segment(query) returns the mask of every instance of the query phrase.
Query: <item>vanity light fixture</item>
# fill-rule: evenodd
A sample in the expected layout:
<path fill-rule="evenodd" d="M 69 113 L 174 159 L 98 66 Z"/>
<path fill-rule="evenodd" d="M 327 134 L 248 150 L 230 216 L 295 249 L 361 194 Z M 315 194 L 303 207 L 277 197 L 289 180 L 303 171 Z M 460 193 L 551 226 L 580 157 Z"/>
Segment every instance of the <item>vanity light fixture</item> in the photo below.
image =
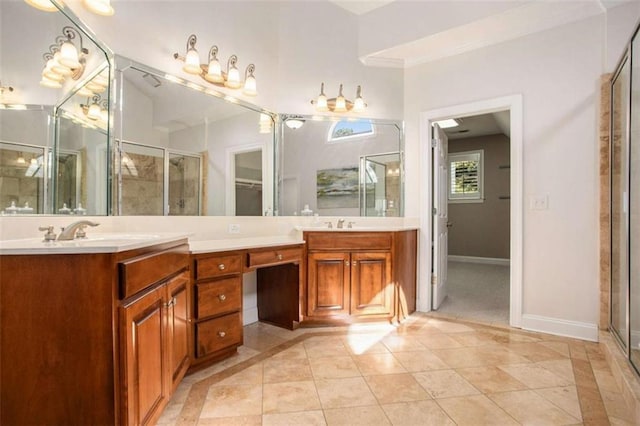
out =
<path fill-rule="evenodd" d="M 287 127 L 293 130 L 296 130 L 300 128 L 304 125 L 305 121 L 299 116 L 294 116 L 296 115 L 292 116 L 286 117 L 284 122 Z"/>
<path fill-rule="evenodd" d="M 50 12 L 54 12 L 58 11 L 58 8 L 49 0 L 25 0 L 26 3 L 35 8 L 43 11 Z"/>
<path fill-rule="evenodd" d="M 340 84 L 339 89 L 339 93 L 337 97 L 328 99 L 324 92 L 324 83 L 321 83 L 321 92 L 315 100 L 311 100 L 311 104 L 315 105 L 317 111 L 322 112 L 328 111 L 341 113 L 350 111 L 358 113 L 364 111 L 368 105 L 364 101 L 361 94 L 361 87 L 359 84 L 357 87 L 355 100 L 353 102 L 345 98 L 343 94 L 343 84 Z"/>
<path fill-rule="evenodd" d="M 237 55 L 231 55 L 228 60 L 226 72 L 222 70 L 220 63 L 217 57 L 218 51 L 218 47 L 214 45 L 210 48 L 207 64 L 201 64 L 199 54 L 195 46 L 197 41 L 197 35 L 193 34 L 188 37 L 186 48 L 186 53 L 184 57 L 178 53 L 174 53 L 174 58 L 183 62 L 183 71 L 190 74 L 199 76 L 208 82 L 217 86 L 233 89 L 243 89 L 243 93 L 248 96 L 253 96 L 257 95 L 257 86 L 254 74 L 256 65 L 252 64 L 246 66 L 244 84 L 241 80 L 239 71 L 236 65 L 238 60 Z"/>
<path fill-rule="evenodd" d="M 56 43 L 49 47 L 49 51 L 44 54 L 45 66 L 42 73 L 41 85 L 50 88 L 58 88 L 62 87 L 62 82 L 69 76 L 74 80 L 78 80 L 84 72 L 85 66 L 85 56 L 89 53 L 87 49 L 83 47 L 82 38 L 79 32 L 72 27 L 66 25 L 62 30 L 63 35 L 56 38 Z M 79 48 L 74 44 L 73 40 L 77 40 Z"/>
<path fill-rule="evenodd" d="M 91 120 L 96 121 L 99 119 L 103 118 L 102 109 L 100 105 L 101 99 L 100 95 L 96 94 L 91 98 L 87 100 L 87 104 L 81 104 L 80 106 L 85 116 Z M 89 104 L 90 100 L 93 103 Z"/>

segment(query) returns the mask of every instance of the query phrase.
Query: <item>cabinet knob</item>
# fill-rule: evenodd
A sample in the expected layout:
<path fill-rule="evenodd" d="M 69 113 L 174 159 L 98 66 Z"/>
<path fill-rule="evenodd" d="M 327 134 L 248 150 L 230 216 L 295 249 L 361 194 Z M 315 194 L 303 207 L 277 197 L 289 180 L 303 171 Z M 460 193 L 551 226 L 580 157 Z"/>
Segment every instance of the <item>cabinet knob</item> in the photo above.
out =
<path fill-rule="evenodd" d="M 350 262 L 349 261 L 345 261 L 345 266 L 348 266 L 346 267 L 350 266 Z"/>
<path fill-rule="evenodd" d="M 357 261 L 353 260 L 355 261 L 352 261 L 352 266 L 356 266 L 357 265 Z"/>
<path fill-rule="evenodd" d="M 220 294 L 218 297 L 220 301 L 225 301 L 226 299 L 226 295 L 224 294 Z"/>
<path fill-rule="evenodd" d="M 218 334 L 219 338 L 224 338 L 226 336 L 226 332 L 222 331 L 220 331 L 216 334 Z"/>
<path fill-rule="evenodd" d="M 225 270 L 225 264 L 222 263 L 218 265 L 219 270 Z"/>
<path fill-rule="evenodd" d="M 279 253 L 276 255 L 276 256 L 278 260 L 282 260 L 283 259 L 283 255 Z"/>

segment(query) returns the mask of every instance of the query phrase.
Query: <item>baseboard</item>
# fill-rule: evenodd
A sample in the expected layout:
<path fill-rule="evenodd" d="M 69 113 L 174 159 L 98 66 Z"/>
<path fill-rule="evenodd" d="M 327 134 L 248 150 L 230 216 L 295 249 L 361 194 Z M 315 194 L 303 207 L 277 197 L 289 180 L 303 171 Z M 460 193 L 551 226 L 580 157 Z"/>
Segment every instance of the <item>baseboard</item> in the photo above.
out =
<path fill-rule="evenodd" d="M 489 264 L 505 266 L 510 266 L 510 259 L 498 258 L 479 257 L 473 256 L 448 255 L 447 259 L 450 261 L 463 262 L 468 263 Z"/>
<path fill-rule="evenodd" d="M 527 330 L 547 333 L 562 336 L 576 338 L 589 341 L 598 342 L 598 326 L 594 323 L 586 323 L 561 319 L 525 314 L 522 317 L 521 327 Z"/>
<path fill-rule="evenodd" d="M 255 308 L 251 308 L 244 310 L 243 311 L 243 326 L 246 325 L 254 323 L 258 321 L 258 311 L 257 307 L 253 307 Z"/>

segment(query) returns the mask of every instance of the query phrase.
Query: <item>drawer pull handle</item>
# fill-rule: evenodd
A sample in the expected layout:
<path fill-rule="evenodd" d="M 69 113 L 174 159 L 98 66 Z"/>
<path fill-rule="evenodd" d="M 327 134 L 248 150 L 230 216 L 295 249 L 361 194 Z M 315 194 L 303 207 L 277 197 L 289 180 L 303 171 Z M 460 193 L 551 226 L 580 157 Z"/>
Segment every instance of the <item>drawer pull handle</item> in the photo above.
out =
<path fill-rule="evenodd" d="M 176 297 L 172 297 L 170 301 L 164 304 L 165 307 L 168 308 L 169 308 L 176 305 L 177 304 L 177 300 Z"/>
<path fill-rule="evenodd" d="M 350 262 L 349 261 L 345 261 L 345 266 L 349 267 L 350 266 Z"/>
<path fill-rule="evenodd" d="M 226 295 L 224 294 L 220 294 L 218 297 L 221 302 L 225 301 L 226 299 Z"/>
<path fill-rule="evenodd" d="M 219 270 L 223 271 L 226 268 L 224 263 L 222 263 L 218 265 Z"/>
<path fill-rule="evenodd" d="M 352 261 L 352 266 L 356 266 L 357 265 L 357 261 Z"/>
<path fill-rule="evenodd" d="M 277 255 L 277 259 L 280 260 L 284 259 L 283 258 L 283 255 L 279 253 Z"/>
<path fill-rule="evenodd" d="M 222 331 L 220 331 L 216 334 L 218 334 L 219 338 L 224 338 L 226 336 L 226 332 Z"/>

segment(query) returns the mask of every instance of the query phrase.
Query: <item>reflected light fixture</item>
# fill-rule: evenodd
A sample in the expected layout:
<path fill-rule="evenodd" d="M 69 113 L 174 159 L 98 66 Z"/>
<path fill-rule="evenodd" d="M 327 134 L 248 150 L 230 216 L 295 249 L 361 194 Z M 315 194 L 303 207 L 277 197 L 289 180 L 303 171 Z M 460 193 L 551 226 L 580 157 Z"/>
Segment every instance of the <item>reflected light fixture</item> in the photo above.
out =
<path fill-rule="evenodd" d="M 14 88 L 10 86 L 2 86 L 1 81 L 0 82 L 0 96 L 4 95 L 6 91 L 7 92 L 13 92 L 14 90 Z"/>
<path fill-rule="evenodd" d="M 445 120 L 433 121 L 432 126 L 436 124 L 442 129 L 450 128 L 459 126 L 462 120 L 458 119 L 443 119 Z"/>
<path fill-rule="evenodd" d="M 100 105 L 101 99 L 100 95 L 95 94 L 91 99 L 87 99 L 87 104 L 81 104 L 80 106 L 85 116 L 91 120 L 96 121 L 99 119 L 103 118 L 102 109 Z M 88 103 L 92 100 L 91 104 Z"/>
<path fill-rule="evenodd" d="M 94 13 L 103 16 L 111 16 L 115 13 L 110 0 L 83 0 L 83 4 L 85 8 Z M 59 9 L 49 0 L 25 0 L 26 3 L 33 7 L 46 12 L 55 12 Z M 56 0 L 56 3 L 63 7 L 64 5 L 63 0 Z"/>
<path fill-rule="evenodd" d="M 197 38 L 195 34 L 191 34 L 188 38 L 186 46 L 186 55 L 182 56 L 178 53 L 174 53 L 174 58 L 183 62 L 184 64 L 182 68 L 184 72 L 194 75 L 198 75 L 206 81 L 217 86 L 233 89 L 238 89 L 242 88 L 243 93 L 248 96 L 257 96 L 257 86 L 256 79 L 254 75 L 255 69 L 255 65 L 251 64 L 247 66 L 244 76 L 244 82 L 241 81 L 240 72 L 237 67 L 238 56 L 232 55 L 228 58 L 226 72 L 222 70 L 221 64 L 218 59 L 218 47 L 214 45 L 210 49 L 207 63 L 202 65 L 196 46 Z"/>
<path fill-rule="evenodd" d="M 260 113 L 259 124 L 259 133 L 262 134 L 266 134 L 271 133 L 272 129 L 272 119 L 270 115 L 265 113 Z"/>
<path fill-rule="evenodd" d="M 67 77 L 77 80 L 81 77 L 85 69 L 85 56 L 89 53 L 87 49 L 83 47 L 82 38 L 79 32 L 69 25 L 62 28 L 62 36 L 58 36 L 55 43 L 49 47 L 49 51 L 43 54 L 43 58 L 45 61 L 45 66 L 41 74 L 42 78 L 40 84 L 45 87 L 54 88 L 60 88 Z M 77 42 L 78 46 L 74 45 L 74 40 Z"/>
<path fill-rule="evenodd" d="M 300 128 L 304 125 L 305 121 L 299 116 L 290 116 L 286 118 L 284 122 L 287 127 L 293 130 L 296 130 Z"/>
<path fill-rule="evenodd" d="M 353 102 L 345 98 L 343 94 L 343 84 L 340 83 L 338 97 L 327 99 L 327 98 L 324 92 L 324 83 L 321 83 L 321 88 L 320 93 L 315 100 L 311 100 L 311 104 L 315 106 L 317 111 L 322 112 L 328 111 L 341 113 L 350 111 L 358 113 L 358 112 L 362 112 L 366 109 L 367 105 L 364 101 L 361 94 L 361 85 L 357 86 L 356 97 Z"/>

